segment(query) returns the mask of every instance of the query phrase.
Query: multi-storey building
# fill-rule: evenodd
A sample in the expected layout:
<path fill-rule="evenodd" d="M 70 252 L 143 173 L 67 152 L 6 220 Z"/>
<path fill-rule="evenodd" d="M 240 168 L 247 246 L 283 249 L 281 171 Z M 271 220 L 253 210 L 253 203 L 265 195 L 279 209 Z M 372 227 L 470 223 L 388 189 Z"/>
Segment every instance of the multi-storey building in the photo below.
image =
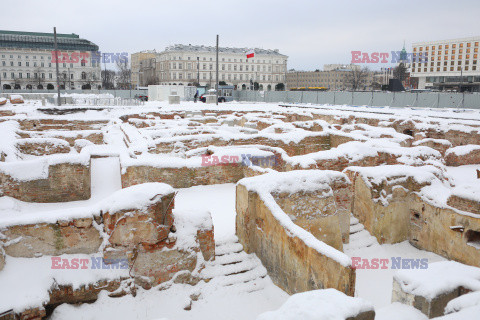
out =
<path fill-rule="evenodd" d="M 290 70 L 287 74 L 287 88 L 290 89 L 296 88 L 323 87 L 333 91 L 338 90 L 351 90 L 353 83 L 354 72 L 360 72 L 360 68 L 355 65 L 335 65 L 336 68 L 331 67 L 334 65 L 326 65 L 323 71 L 319 70 L 311 71 L 302 71 Z M 372 90 L 373 76 L 374 76 L 373 72 L 369 72 L 358 82 L 362 82 L 357 86 L 357 90 Z"/>
<path fill-rule="evenodd" d="M 142 86 L 155 83 L 170 85 L 189 85 L 197 84 L 201 86 L 214 87 L 216 80 L 216 48 L 205 46 L 181 45 L 174 45 L 167 48 L 153 57 L 148 57 L 140 61 L 138 70 L 132 67 L 132 73 L 140 75 L 140 82 Z M 285 81 L 288 57 L 282 54 L 277 50 L 254 49 L 254 57 L 247 59 L 246 54 L 250 49 L 246 48 L 219 48 L 219 81 L 224 82 L 228 85 L 233 85 L 240 90 L 247 90 L 253 88 L 260 90 L 283 90 Z"/>
<path fill-rule="evenodd" d="M 418 89 L 433 88 L 443 90 L 480 91 L 480 73 L 479 50 L 480 37 L 475 37 L 413 43 L 413 60 L 411 66 L 411 77 L 418 77 Z"/>
<path fill-rule="evenodd" d="M 56 89 L 56 74 L 54 38 L 53 33 L 22 32 L 16 31 L 0 31 L 0 87 L 4 89 Z M 99 49 L 97 45 L 74 34 L 57 34 L 57 45 L 59 53 L 59 79 L 60 87 L 64 89 L 95 88 L 101 85 L 100 62 L 95 56 Z"/>
<path fill-rule="evenodd" d="M 147 82 L 147 74 L 143 74 L 144 71 L 148 72 L 144 66 L 147 62 L 154 61 L 157 54 L 156 50 L 147 50 L 136 53 L 131 54 L 131 79 L 133 87 L 137 87 L 143 85 Z M 142 73 L 139 72 L 142 68 Z"/>

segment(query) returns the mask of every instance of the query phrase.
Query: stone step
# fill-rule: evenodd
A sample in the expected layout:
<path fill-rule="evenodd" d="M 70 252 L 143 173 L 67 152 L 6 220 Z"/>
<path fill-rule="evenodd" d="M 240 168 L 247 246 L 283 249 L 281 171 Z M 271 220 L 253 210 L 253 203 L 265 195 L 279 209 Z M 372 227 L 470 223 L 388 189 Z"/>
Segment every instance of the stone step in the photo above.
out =
<path fill-rule="evenodd" d="M 245 260 L 232 264 L 222 265 L 224 264 L 217 264 L 212 266 L 212 268 L 209 268 L 204 271 L 204 275 L 208 278 L 211 278 L 221 276 L 231 275 L 235 274 L 242 273 L 252 270 L 258 266 L 259 266 L 259 261 L 253 256 L 248 256 Z"/>
<path fill-rule="evenodd" d="M 234 288 L 236 292 L 243 292 L 250 293 L 258 291 L 263 290 L 267 284 L 267 280 L 266 277 L 260 277 L 253 280 L 245 282 L 234 284 L 228 287 L 232 287 Z"/>
<path fill-rule="evenodd" d="M 362 239 L 365 238 L 371 237 L 370 233 L 366 230 L 364 229 L 360 231 L 350 235 L 350 242 L 354 242 Z"/>
<path fill-rule="evenodd" d="M 227 243 L 222 245 L 216 246 L 215 251 L 215 255 L 217 256 L 221 256 L 226 254 L 239 252 L 243 251 L 243 247 L 242 244 L 238 243 Z"/>
<path fill-rule="evenodd" d="M 229 237 L 224 239 L 216 240 L 215 239 L 216 246 L 222 246 L 226 244 L 236 243 L 240 241 L 239 240 L 238 237 L 234 235 L 234 236 Z"/>
<path fill-rule="evenodd" d="M 267 273 L 266 269 L 261 265 L 259 265 L 253 269 L 243 273 L 234 274 L 230 275 L 220 276 L 212 279 L 211 282 L 222 286 L 230 286 L 236 284 L 247 282 L 260 278 L 265 277 Z"/>
<path fill-rule="evenodd" d="M 352 216 L 350 218 L 350 225 L 355 225 L 359 223 L 359 220 L 356 218 Z"/>
<path fill-rule="evenodd" d="M 357 224 L 351 225 L 350 228 L 350 235 L 354 234 L 363 230 L 364 230 L 364 225 L 359 223 Z"/>
<path fill-rule="evenodd" d="M 363 248 L 367 247 L 378 246 L 378 243 L 375 237 L 371 236 L 365 237 L 365 236 L 361 238 L 354 241 L 350 241 L 349 245 L 345 245 L 345 250 L 354 250 Z"/>
<path fill-rule="evenodd" d="M 238 263 L 248 258 L 249 255 L 246 252 L 242 251 L 240 252 L 234 252 L 225 254 L 220 256 L 216 256 L 214 261 L 216 265 L 217 264 L 226 265 Z"/>

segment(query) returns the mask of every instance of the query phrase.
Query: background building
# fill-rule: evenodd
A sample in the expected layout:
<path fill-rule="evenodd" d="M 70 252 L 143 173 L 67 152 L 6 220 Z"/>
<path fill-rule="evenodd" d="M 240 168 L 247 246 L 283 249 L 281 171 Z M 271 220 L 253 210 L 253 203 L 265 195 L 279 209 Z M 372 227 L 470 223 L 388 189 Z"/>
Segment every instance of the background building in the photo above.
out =
<path fill-rule="evenodd" d="M 140 75 L 140 85 L 145 86 L 149 84 L 184 85 L 197 84 L 201 86 L 214 87 L 216 70 L 216 48 L 205 46 L 181 45 L 173 45 L 158 54 L 153 51 L 140 52 L 132 55 L 132 74 Z M 255 49 L 255 57 L 246 59 L 246 53 L 250 48 L 220 48 L 219 50 L 219 81 L 229 85 L 233 85 L 240 90 L 248 90 L 254 87 L 260 90 L 283 90 L 284 86 L 287 67 L 287 56 L 280 54 L 277 50 Z M 134 57 L 139 62 L 134 64 Z"/>
<path fill-rule="evenodd" d="M 325 65 L 323 71 L 318 70 L 314 71 L 302 71 L 290 70 L 287 74 L 287 89 L 314 87 L 324 87 L 330 90 L 352 90 L 355 81 L 357 84 L 356 90 L 371 90 L 374 79 L 374 72 L 365 72 L 357 65 L 351 65 L 331 64 L 329 65 Z M 362 73 L 362 75 L 359 80 L 359 73 Z"/>
<path fill-rule="evenodd" d="M 413 52 L 414 58 L 426 57 L 425 62 L 412 61 L 411 68 L 411 77 L 418 78 L 418 89 L 424 89 L 429 88 L 443 90 L 474 91 L 480 91 L 480 86 L 479 47 L 480 37 L 475 37 L 415 43 L 413 45 Z"/>
<path fill-rule="evenodd" d="M 144 86 L 147 79 L 146 75 L 140 74 L 140 70 L 145 71 L 142 65 L 141 69 L 141 62 L 154 62 L 157 55 L 157 52 L 154 50 L 148 50 L 135 53 L 131 54 L 131 69 L 132 73 L 131 76 L 132 86 L 137 87 L 142 85 L 140 82 L 143 82 Z M 141 81 L 138 80 L 142 77 Z"/>
<path fill-rule="evenodd" d="M 54 51 L 54 33 L 45 33 L 10 31 L 0 31 L 0 84 L 2 89 L 56 89 L 56 69 L 55 64 L 52 60 L 52 51 Z M 60 81 L 60 87 L 68 89 L 93 88 L 101 85 L 100 74 L 100 65 L 98 61 L 92 61 L 90 52 L 98 52 L 99 46 L 74 34 L 57 34 L 58 51 L 67 52 L 70 56 L 73 52 L 80 53 L 88 53 L 88 57 L 77 63 L 59 63 Z"/>

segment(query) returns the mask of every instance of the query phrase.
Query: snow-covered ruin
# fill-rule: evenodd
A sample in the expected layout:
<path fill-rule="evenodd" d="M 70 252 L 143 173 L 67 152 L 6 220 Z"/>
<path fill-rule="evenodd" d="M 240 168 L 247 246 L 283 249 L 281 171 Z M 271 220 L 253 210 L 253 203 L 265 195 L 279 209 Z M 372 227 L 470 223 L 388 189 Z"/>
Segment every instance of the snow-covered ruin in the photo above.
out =
<path fill-rule="evenodd" d="M 480 111 L 266 104 L 258 103 L 226 103 L 218 106 L 185 102 L 175 106 L 153 101 L 141 106 L 43 106 L 40 101 L 28 100 L 23 104 L 6 103 L 0 109 L 0 319 L 260 319 L 477 319 L 480 312 Z"/>

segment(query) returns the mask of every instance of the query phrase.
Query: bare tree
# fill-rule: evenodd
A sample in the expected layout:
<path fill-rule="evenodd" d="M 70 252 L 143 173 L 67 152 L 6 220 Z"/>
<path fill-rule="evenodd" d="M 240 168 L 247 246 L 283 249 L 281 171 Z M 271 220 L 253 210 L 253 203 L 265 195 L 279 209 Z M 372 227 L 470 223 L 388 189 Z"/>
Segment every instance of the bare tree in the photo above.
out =
<path fill-rule="evenodd" d="M 129 65 L 127 60 L 123 61 L 118 60 L 117 63 L 117 67 L 119 71 L 117 71 L 117 88 L 122 89 L 131 89 L 131 69 Z"/>
<path fill-rule="evenodd" d="M 368 68 L 369 67 L 365 67 L 361 69 L 354 68 L 350 71 L 348 72 L 345 81 L 346 79 L 347 86 L 348 86 L 354 91 L 356 91 L 360 89 L 365 88 L 369 85 L 367 82 L 370 72 Z"/>
<path fill-rule="evenodd" d="M 115 87 L 115 71 L 111 70 L 103 70 L 101 71 L 102 81 L 102 88 L 105 89 L 114 89 Z"/>
<path fill-rule="evenodd" d="M 400 80 L 403 85 L 407 77 L 407 69 L 404 63 L 403 62 L 394 68 L 393 73 L 394 78 L 398 79 L 399 80 Z"/>

